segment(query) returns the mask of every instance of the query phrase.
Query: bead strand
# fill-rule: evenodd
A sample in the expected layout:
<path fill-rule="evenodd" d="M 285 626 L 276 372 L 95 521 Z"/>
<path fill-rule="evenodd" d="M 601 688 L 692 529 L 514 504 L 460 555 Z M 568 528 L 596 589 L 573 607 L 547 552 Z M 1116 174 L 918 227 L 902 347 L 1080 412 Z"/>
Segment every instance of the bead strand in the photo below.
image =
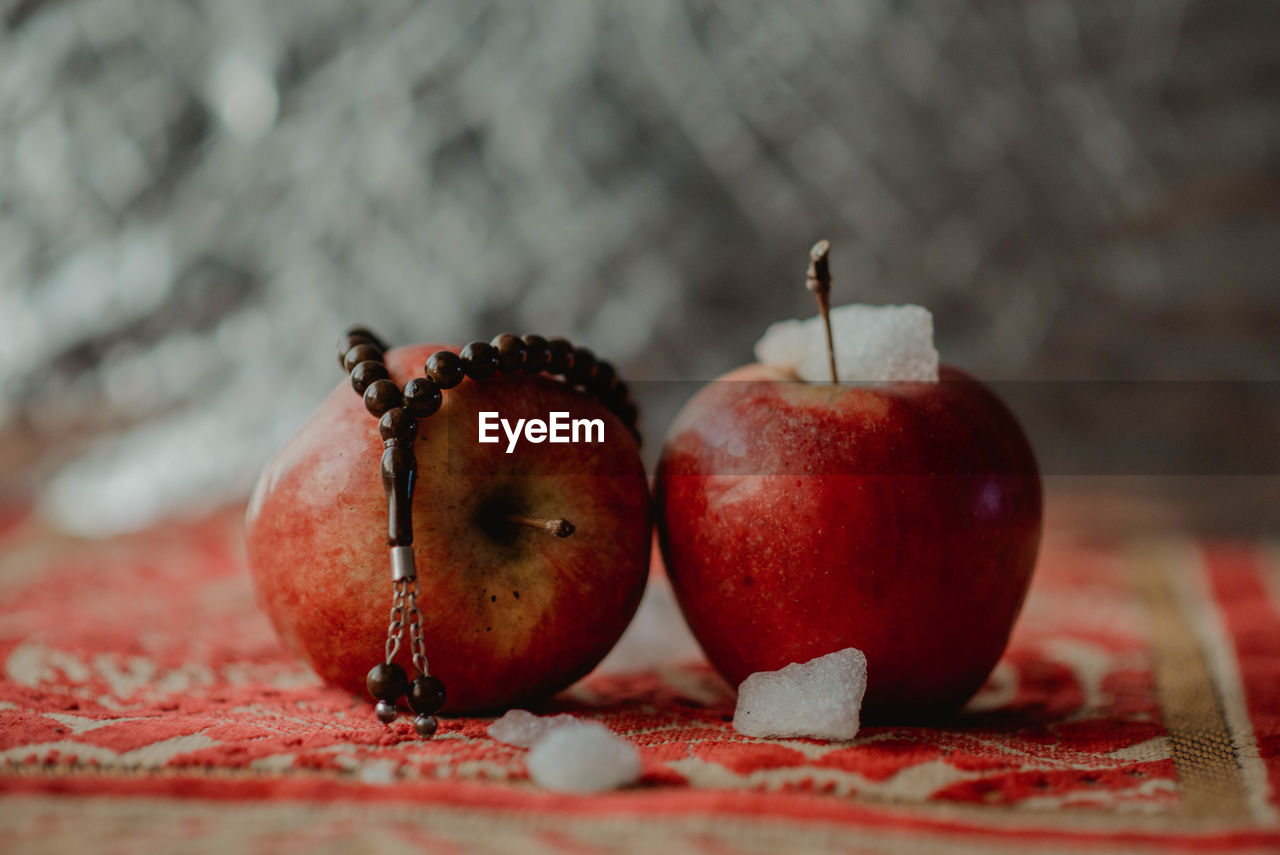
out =
<path fill-rule="evenodd" d="M 631 399 L 629 387 L 618 377 L 611 363 L 597 358 L 588 348 L 576 347 L 563 338 L 548 339 L 533 334 L 520 337 L 510 333 L 501 334 L 489 342 L 475 341 L 468 344 L 457 354 L 450 351 L 438 351 L 426 359 L 423 377 L 411 379 L 402 390 L 390 380 L 383 358 L 387 345 L 365 327 L 353 327 L 339 343 L 339 362 L 349 374 L 353 389 L 364 397 L 366 407 L 373 415 L 381 417 L 388 411 L 400 407 L 406 407 L 416 419 L 426 418 L 439 410 L 443 400 L 443 392 L 456 387 L 465 377 L 482 382 L 496 375 L 543 374 L 560 377 L 566 384 L 578 389 L 607 408 L 619 418 L 638 441 L 638 411 Z"/>
<path fill-rule="evenodd" d="M 369 412 L 379 419 L 378 427 L 383 443 L 381 473 L 388 505 L 388 532 L 394 588 L 393 601 L 384 661 L 371 668 L 366 681 L 369 694 L 376 699 L 376 716 L 387 725 L 396 719 L 396 704 L 402 696 L 415 715 L 414 728 L 424 738 L 435 734 L 439 725 L 434 715 L 443 707 L 447 696 L 443 682 L 429 673 L 424 649 L 421 614 L 417 601 L 419 589 L 413 557 L 412 498 L 418 468 L 414 448 L 419 419 L 430 417 L 441 409 L 444 392 L 459 385 L 465 377 L 479 382 L 497 375 L 555 375 L 615 413 L 639 443 L 638 412 L 627 388 L 610 363 L 597 359 L 590 350 L 573 346 L 566 339 L 504 333 L 487 342 L 471 342 L 458 353 L 438 351 L 425 360 L 423 377 L 413 378 L 401 389 L 391 380 L 383 357 L 389 345 L 366 327 L 350 327 L 338 346 L 338 360 Z M 413 662 L 420 675 L 410 681 L 403 668 L 392 660 L 399 649 L 407 618 Z M 540 521 L 559 524 L 554 533 L 561 537 L 573 532 L 573 527 L 565 520 Z"/>

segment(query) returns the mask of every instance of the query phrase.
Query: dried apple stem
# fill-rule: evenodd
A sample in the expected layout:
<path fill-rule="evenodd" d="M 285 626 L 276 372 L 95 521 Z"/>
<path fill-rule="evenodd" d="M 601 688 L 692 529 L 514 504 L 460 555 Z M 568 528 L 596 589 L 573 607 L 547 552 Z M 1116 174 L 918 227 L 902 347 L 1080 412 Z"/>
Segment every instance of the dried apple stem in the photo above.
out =
<path fill-rule="evenodd" d="M 806 286 L 816 297 L 825 329 L 831 379 L 832 384 L 838 384 L 838 378 L 830 315 L 830 302 L 829 298 L 831 283 L 829 267 L 829 257 L 830 245 L 828 240 L 823 239 L 817 242 L 810 250 L 810 262 L 806 276 Z"/>
<path fill-rule="evenodd" d="M 575 526 L 567 520 L 558 518 L 543 518 L 527 517 L 520 515 L 510 514 L 503 517 L 506 521 L 536 529 L 561 538 L 567 537 L 573 534 L 575 530 Z"/>

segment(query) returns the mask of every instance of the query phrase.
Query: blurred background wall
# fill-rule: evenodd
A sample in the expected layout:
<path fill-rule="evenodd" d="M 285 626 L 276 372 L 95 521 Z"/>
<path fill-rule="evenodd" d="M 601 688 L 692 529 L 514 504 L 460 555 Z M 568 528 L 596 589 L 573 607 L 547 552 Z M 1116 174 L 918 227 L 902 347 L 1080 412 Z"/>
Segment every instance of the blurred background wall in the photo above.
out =
<path fill-rule="evenodd" d="M 750 346 L 770 320 L 813 313 L 801 284 L 807 247 L 820 235 L 834 241 L 835 301 L 919 302 L 932 308 L 944 358 L 995 380 L 1280 380 L 1280 3 L 1202 0 L 984 2 L 941 0 L 790 3 L 645 0 L 611 3 L 85 0 L 0 0 L 0 491 L 13 502 L 34 496 L 54 519 L 83 531 L 105 531 L 243 496 L 264 459 L 293 433 L 338 375 L 332 345 L 346 324 L 364 320 L 394 339 L 461 343 L 508 329 L 567 335 L 611 357 L 636 380 L 708 379 L 750 358 Z M 675 404 L 642 396 L 651 455 Z"/>

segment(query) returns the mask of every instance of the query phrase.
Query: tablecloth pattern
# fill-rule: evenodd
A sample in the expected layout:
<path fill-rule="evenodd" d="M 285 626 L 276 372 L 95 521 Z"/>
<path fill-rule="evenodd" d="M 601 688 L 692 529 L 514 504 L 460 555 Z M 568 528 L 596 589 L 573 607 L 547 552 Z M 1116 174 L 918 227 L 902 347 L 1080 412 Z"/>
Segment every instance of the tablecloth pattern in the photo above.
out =
<path fill-rule="evenodd" d="M 433 741 L 418 740 L 405 716 L 389 730 L 372 719 L 369 702 L 326 687 L 284 652 L 255 603 L 240 549 L 237 513 L 106 541 L 80 542 L 51 536 L 29 521 L 11 524 L 0 542 L 0 819 L 5 851 L 345 851 L 355 843 L 373 849 L 405 846 L 443 852 L 847 852 L 1154 851 L 1280 851 L 1280 551 L 1275 544 L 1166 538 L 1096 541 L 1050 532 L 1027 605 L 1005 657 L 964 713 L 937 727 L 866 727 L 852 743 L 744 738 L 731 729 L 734 692 L 701 661 L 679 662 L 634 673 L 596 673 L 552 700 L 541 711 L 567 711 L 600 721 L 637 745 L 644 761 L 643 779 L 634 787 L 595 797 L 547 793 L 528 779 L 524 751 L 492 741 L 484 718 L 448 718 Z"/>

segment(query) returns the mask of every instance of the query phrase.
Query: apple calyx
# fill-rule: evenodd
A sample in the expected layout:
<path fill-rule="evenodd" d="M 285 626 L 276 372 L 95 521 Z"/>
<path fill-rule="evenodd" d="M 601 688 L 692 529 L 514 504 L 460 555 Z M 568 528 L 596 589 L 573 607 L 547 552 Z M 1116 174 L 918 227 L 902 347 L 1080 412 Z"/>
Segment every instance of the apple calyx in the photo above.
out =
<path fill-rule="evenodd" d="M 806 276 L 806 286 L 815 296 L 825 328 L 828 357 L 832 384 L 839 384 L 830 315 L 830 297 L 831 279 L 829 267 L 830 242 L 822 238 L 810 250 L 810 261 Z"/>
<path fill-rule="evenodd" d="M 570 537 L 576 529 L 572 522 L 562 518 L 546 518 L 528 517 L 516 514 L 509 514 L 502 517 L 505 521 L 542 531 L 560 538 Z"/>

